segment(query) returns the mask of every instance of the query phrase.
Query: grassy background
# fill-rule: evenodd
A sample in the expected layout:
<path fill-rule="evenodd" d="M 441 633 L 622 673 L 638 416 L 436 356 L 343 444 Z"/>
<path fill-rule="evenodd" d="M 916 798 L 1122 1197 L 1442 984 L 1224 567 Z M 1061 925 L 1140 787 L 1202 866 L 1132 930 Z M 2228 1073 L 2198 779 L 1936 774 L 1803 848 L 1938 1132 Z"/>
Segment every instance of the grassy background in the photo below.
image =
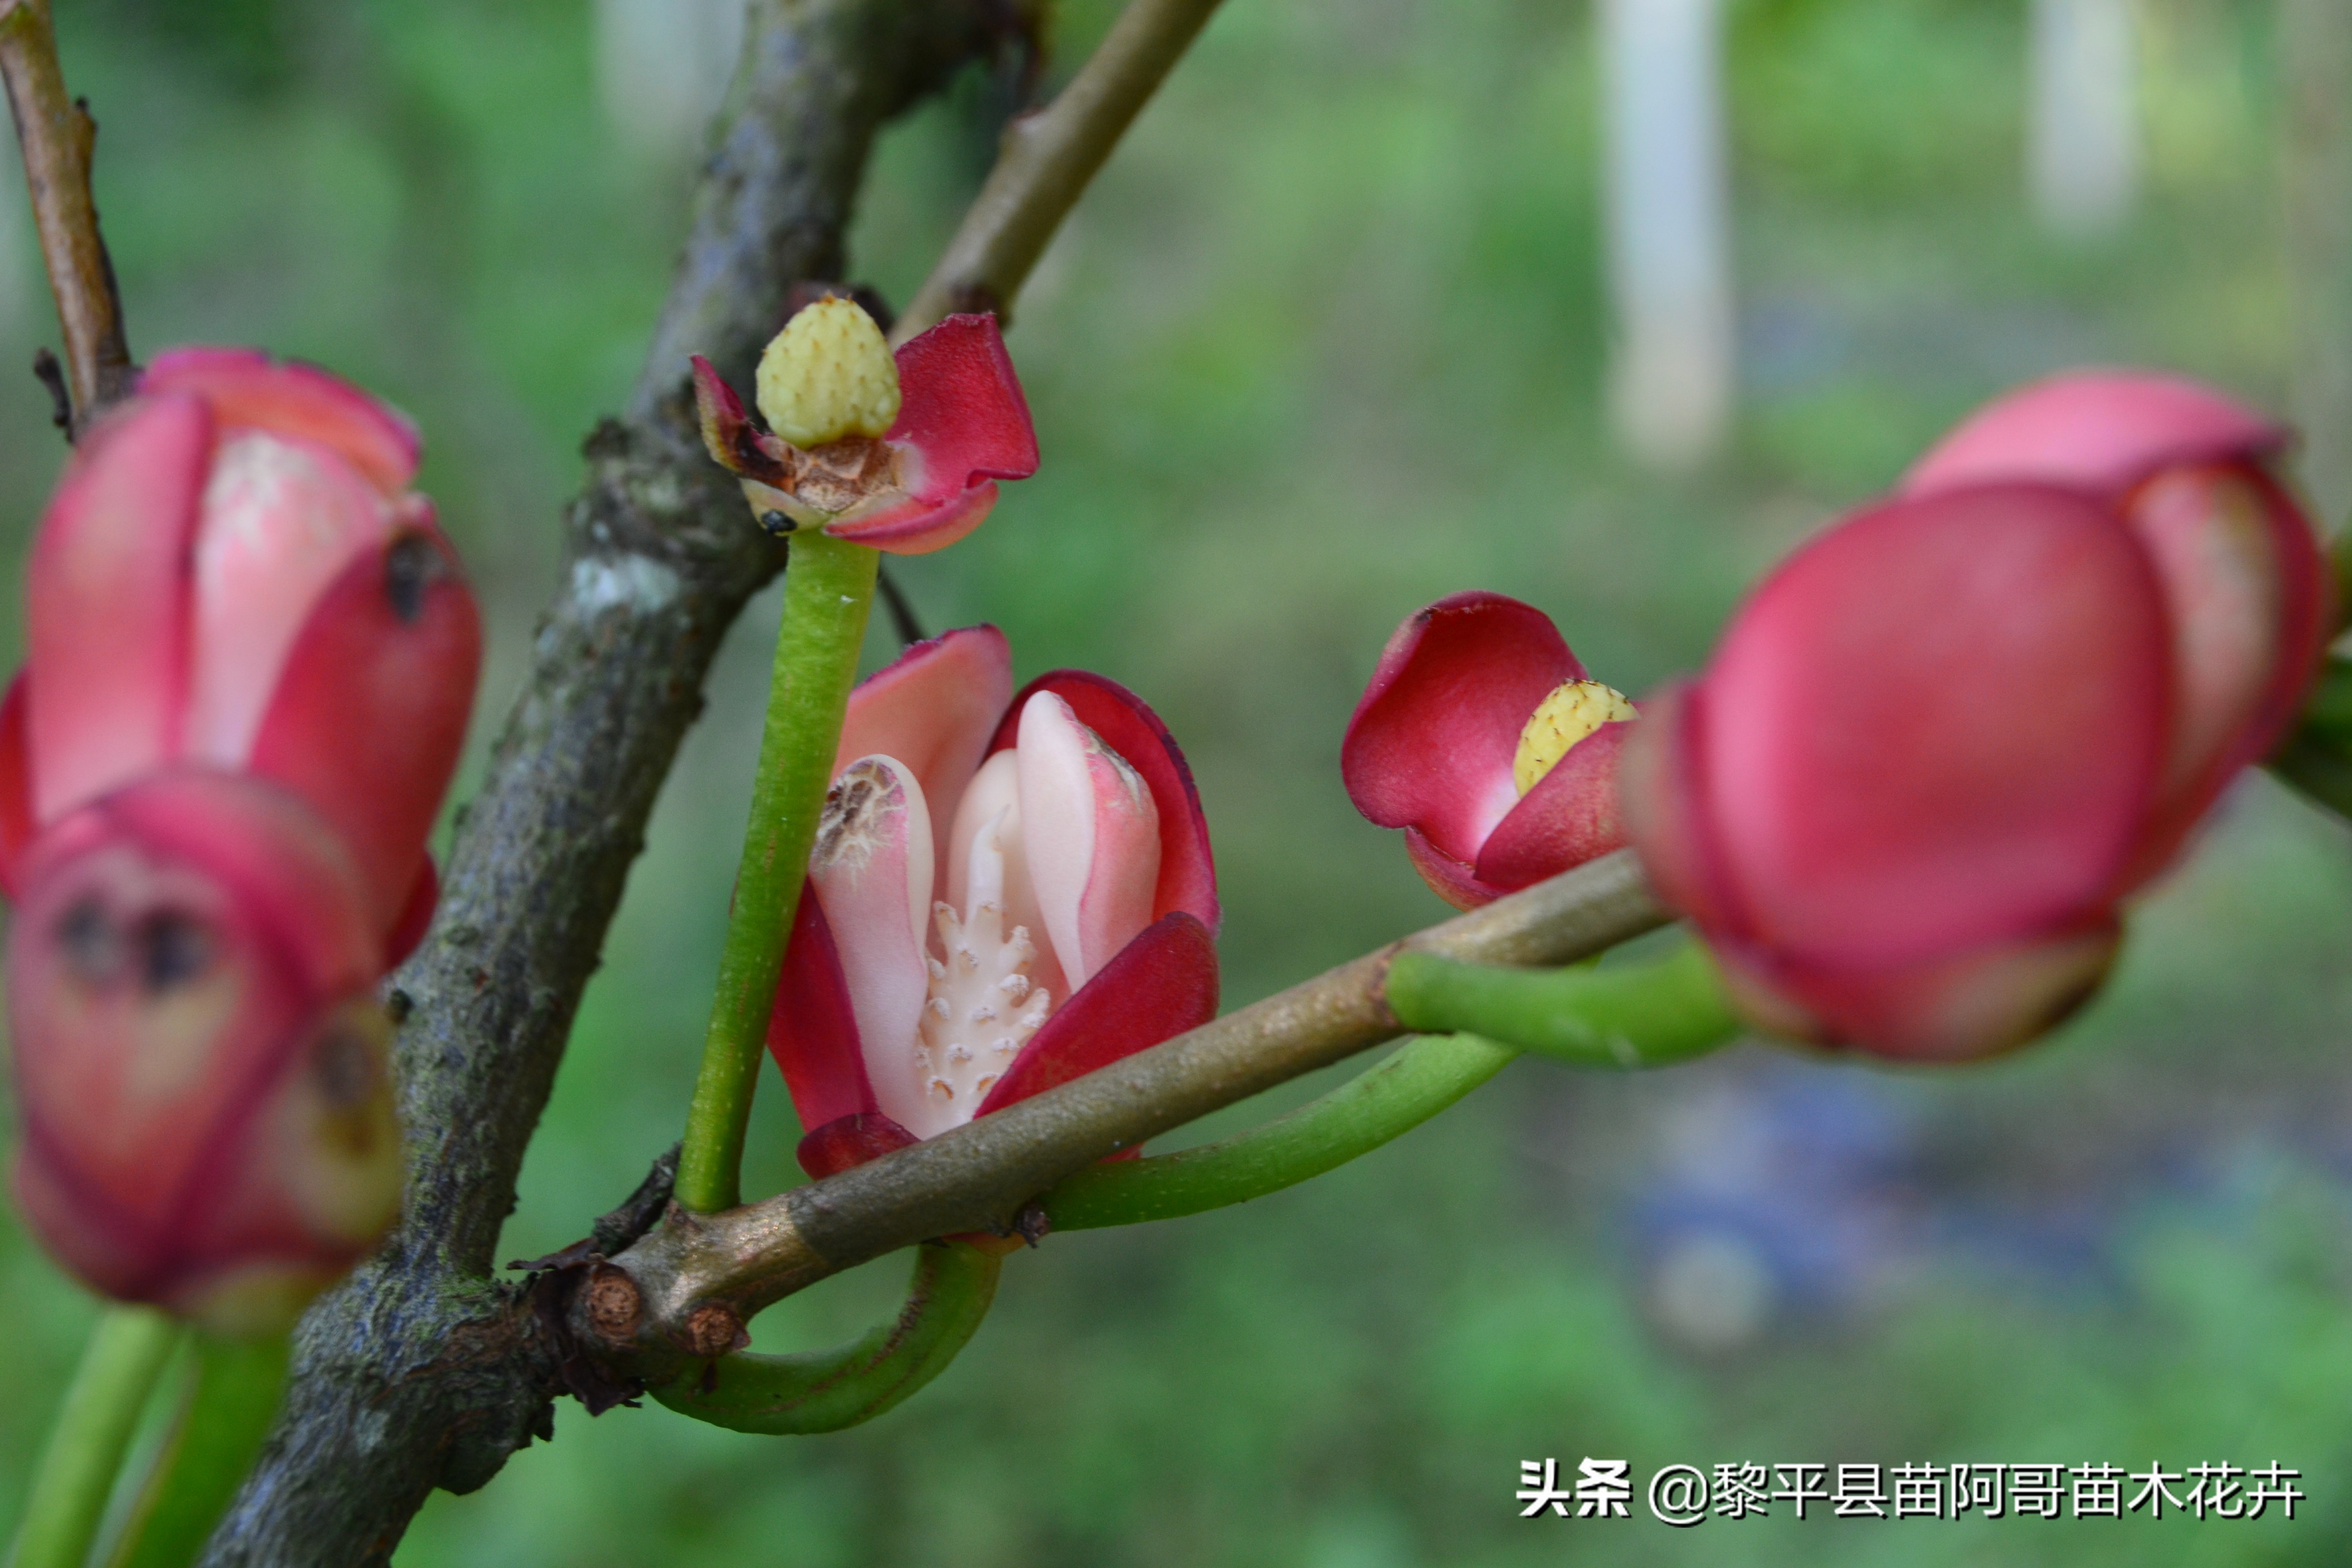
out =
<path fill-rule="evenodd" d="M 868 1428 L 805 1442 L 736 1436 L 652 1410 L 579 1414 L 473 1498 L 436 1497 L 399 1556 L 402 1564 L 1039 1564 L 1783 1563 L 2337 1563 L 2352 1552 L 2352 1170 L 2343 1045 L 2352 1016 L 2352 849 L 2340 827 L 2255 781 L 2139 919 L 2125 973 L 2084 1020 L 2028 1055 L 1969 1072 L 1896 1072 L 1748 1047 L 1688 1068 L 1622 1080 L 1521 1066 L 1431 1127 L 1307 1189 L 1181 1225 L 1072 1236 L 1011 1262 L 993 1321 L 931 1392 Z M 1339 731 L 1385 635 L 1417 605 L 1462 587 L 1499 586 L 1550 610 L 1597 674 L 1632 690 L 1698 661 L 1741 586 L 1804 532 L 1885 482 L 1957 414 L 2021 376 L 2084 359 L 2168 364 L 2279 405 L 2288 349 L 2271 7 L 2246 0 L 2144 0 L 2149 184 L 2138 216 L 2111 241 L 2062 246 L 2034 229 L 2021 196 L 2021 5 L 1988 0 L 1751 0 L 1736 7 L 1731 59 L 1744 381 L 1736 449 L 1703 476 L 1668 483 L 1626 467 L 1601 432 L 1596 86 L 1587 7 L 1537 0 L 1232 0 L 1045 258 L 1012 335 L 1047 460 L 969 543 L 901 569 L 926 621 L 1004 625 L 1022 676 L 1069 663 L 1107 671 L 1155 702 L 1193 759 L 1220 854 L 1228 999 L 1243 1003 L 1444 912 L 1338 787 Z M 137 345 L 247 341 L 323 361 L 383 391 L 424 420 L 432 490 L 484 591 L 493 653 L 477 751 L 510 700 L 584 433 L 635 373 L 682 219 L 687 161 L 632 148 L 599 113 L 584 0 L 65 0 L 67 68 L 103 121 L 100 186 Z M 745 804 L 774 604 L 763 600 L 730 640 L 589 995 L 503 1246 L 522 1256 L 571 1240 L 677 1135 Z M 2296 1522 L 2236 1523 L 1520 1522 L 1511 1496 L 1522 1458 L 1669 1461 L 1932 1460 L 2299 1465 L 2312 1498 Z M 906 298 L 987 165 L 992 90 L 976 79 L 887 136 L 853 237 L 856 275 Z M 0 1247 L 0 1522 L 5 1525 L 93 1308 L 9 1227 Z M 0 376 L 0 547 L 18 556 L 62 454 L 31 376 Z M 892 1308 L 903 1265 L 889 1260 L 777 1308 L 758 1327 L 771 1347 L 845 1337 Z M 0 227 L 0 364 L 21 364 L 55 330 L 14 195 Z M 771 1072 L 754 1129 L 752 1190 L 793 1181 L 789 1110 Z M 1108 24 L 1108 0 L 1066 0 L 1054 31 L 1063 70 Z"/>

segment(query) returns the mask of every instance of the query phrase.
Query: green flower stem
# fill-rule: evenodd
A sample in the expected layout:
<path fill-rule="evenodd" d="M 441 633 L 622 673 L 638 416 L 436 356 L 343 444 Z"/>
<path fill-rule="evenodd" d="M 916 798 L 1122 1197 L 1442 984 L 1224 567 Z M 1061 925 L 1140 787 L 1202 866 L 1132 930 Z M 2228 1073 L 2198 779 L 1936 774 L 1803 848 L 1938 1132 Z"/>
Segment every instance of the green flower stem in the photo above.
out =
<path fill-rule="evenodd" d="M 184 1568 L 193 1562 L 222 1517 L 261 1447 L 281 1402 L 290 1352 L 290 1338 L 283 1333 L 253 1339 L 228 1339 L 198 1331 L 193 1336 L 196 1373 L 193 1389 L 151 1472 L 109 1568 Z"/>
<path fill-rule="evenodd" d="M 1389 972 L 1387 1003 L 1400 1021 L 1414 1030 L 1475 1032 L 1522 1049 L 1580 1066 L 1645 1068 L 1682 1061 L 1726 1046 L 1743 1030 L 1723 994 L 1713 963 L 1703 946 L 1692 942 L 1666 958 L 1642 964 L 1601 969 L 1518 970 L 1462 963 L 1419 952 L 1401 953 Z"/>
<path fill-rule="evenodd" d="M 673 1411 L 731 1430 L 771 1435 L 805 1435 L 840 1430 L 879 1416 L 915 1393 L 947 1367 L 977 1330 L 993 1300 L 1002 1262 L 1001 1255 L 958 1240 L 921 1243 L 906 1303 L 896 1320 L 845 1345 L 828 1351 L 781 1356 L 740 1352 L 722 1358 L 674 1384 L 651 1388 L 654 1397 Z"/>
<path fill-rule="evenodd" d="M 1271 1122 L 1217 1142 L 1134 1161 L 1100 1163 L 1065 1180 L 1038 1201 L 1053 1231 L 1076 1230 L 1178 1217 L 1247 1201 L 1320 1175 L 1391 1141 L 1451 1106 L 1493 1077 L 1519 1053 L 1514 1047 L 1465 1035 L 1418 1038 L 1331 1092 Z"/>
<path fill-rule="evenodd" d="M 1738 1032 L 1704 951 L 1694 944 L 1660 962 L 1609 970 L 1524 971 L 1468 964 L 1414 951 L 1398 955 L 1388 974 L 1386 998 L 1400 1022 L 1427 1033 L 1354 1079 L 1282 1118 L 1218 1142 L 1136 1161 L 1100 1163 L 1064 1181 L 1038 1201 L 1053 1230 L 1075 1230 L 1182 1216 L 1249 1200 L 1324 1173 L 1394 1139 L 1458 1101 L 1526 1049 L 1583 1065 L 1643 1067 L 1686 1059 L 1728 1043 Z"/>
<path fill-rule="evenodd" d="M 138 1421 L 180 1337 L 182 1326 L 163 1313 L 145 1307 L 108 1307 L 91 1336 L 37 1470 L 11 1556 L 12 1568 L 84 1568 Z"/>
<path fill-rule="evenodd" d="M 740 1203 L 740 1166 L 751 1096 L 785 942 L 794 918 L 872 604 L 880 556 L 870 548 L 805 531 L 793 535 L 783 606 L 750 816 L 700 1070 L 688 1115 L 674 1196 L 690 1212 L 716 1212 Z"/>
<path fill-rule="evenodd" d="M 2352 661 L 2332 657 L 2326 661 L 2294 729 L 2267 764 L 2274 775 L 2340 816 L 2352 817 Z"/>

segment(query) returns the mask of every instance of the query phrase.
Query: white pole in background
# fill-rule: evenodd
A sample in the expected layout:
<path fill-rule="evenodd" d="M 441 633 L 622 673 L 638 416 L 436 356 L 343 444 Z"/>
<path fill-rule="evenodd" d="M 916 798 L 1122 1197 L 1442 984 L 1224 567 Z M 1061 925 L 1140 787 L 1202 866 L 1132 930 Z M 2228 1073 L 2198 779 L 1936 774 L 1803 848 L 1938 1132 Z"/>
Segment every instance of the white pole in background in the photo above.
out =
<path fill-rule="evenodd" d="M 1694 466 L 1719 447 L 1729 425 L 1736 374 L 1735 322 L 1729 268 L 1719 0 L 1599 0 L 1607 129 L 1606 218 L 1614 328 L 1609 394 L 1613 426 L 1625 448 L 1643 462 L 1671 468 Z"/>
<path fill-rule="evenodd" d="M 2141 158 L 2133 0 L 2032 0 L 2030 28 L 2028 178 L 2035 212 L 2045 226 L 2061 234 L 2085 237 L 2111 231 L 2129 216 L 2138 189 Z"/>
<path fill-rule="evenodd" d="M 596 0 L 594 17 L 599 96 L 607 118 L 624 143 L 643 153 L 665 159 L 693 154 L 726 92 L 743 38 L 746 0 Z"/>

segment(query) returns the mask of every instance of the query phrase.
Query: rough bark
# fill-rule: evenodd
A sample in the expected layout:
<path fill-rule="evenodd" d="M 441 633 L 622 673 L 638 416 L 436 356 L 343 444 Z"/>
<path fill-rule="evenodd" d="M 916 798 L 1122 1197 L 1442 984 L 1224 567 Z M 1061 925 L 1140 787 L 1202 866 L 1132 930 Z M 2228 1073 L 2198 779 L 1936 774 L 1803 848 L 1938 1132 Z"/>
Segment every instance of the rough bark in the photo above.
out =
<path fill-rule="evenodd" d="M 686 354 L 698 351 L 744 382 L 795 280 L 840 275 L 845 226 L 879 125 L 1001 43 L 1016 22 L 1013 7 L 987 0 L 761 0 L 755 7 L 732 115 L 705 171 L 676 281 L 625 419 L 604 423 L 587 441 L 587 483 L 566 512 L 567 570 L 537 633 L 527 685 L 496 746 L 486 782 L 460 820 L 433 935 L 394 979 L 403 1111 L 412 1142 L 404 1221 L 381 1254 L 313 1310 L 299 1331 L 287 1405 L 257 1468 L 202 1559 L 206 1564 L 379 1564 L 434 1486 L 462 1491 L 485 1483 L 516 1447 L 547 1432 L 562 1374 L 517 1287 L 496 1279 L 493 1250 L 520 1164 L 661 783 L 700 703 L 704 676 L 727 626 L 782 563 L 782 551 L 751 525 L 736 484 L 702 457 L 687 390 Z"/>

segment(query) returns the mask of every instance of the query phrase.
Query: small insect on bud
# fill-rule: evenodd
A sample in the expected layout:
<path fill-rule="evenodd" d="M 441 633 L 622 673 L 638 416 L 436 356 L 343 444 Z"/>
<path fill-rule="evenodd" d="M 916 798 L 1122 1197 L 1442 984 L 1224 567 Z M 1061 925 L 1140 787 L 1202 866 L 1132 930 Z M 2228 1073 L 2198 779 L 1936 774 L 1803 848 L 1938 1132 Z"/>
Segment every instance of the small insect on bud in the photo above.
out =
<path fill-rule="evenodd" d="M 880 328 L 861 306 L 846 298 L 830 296 L 797 312 L 765 349 L 756 374 L 756 402 L 775 434 L 797 448 L 810 450 L 852 436 L 879 438 L 887 433 L 899 413 L 901 399 L 898 365 Z"/>
<path fill-rule="evenodd" d="M 1522 731 L 1513 764 L 1513 780 L 1518 795 L 1523 798 L 1552 770 L 1572 747 L 1599 731 L 1606 723 L 1635 720 L 1637 711 L 1622 693 L 1601 682 L 1572 679 L 1557 687 L 1540 702 Z"/>

